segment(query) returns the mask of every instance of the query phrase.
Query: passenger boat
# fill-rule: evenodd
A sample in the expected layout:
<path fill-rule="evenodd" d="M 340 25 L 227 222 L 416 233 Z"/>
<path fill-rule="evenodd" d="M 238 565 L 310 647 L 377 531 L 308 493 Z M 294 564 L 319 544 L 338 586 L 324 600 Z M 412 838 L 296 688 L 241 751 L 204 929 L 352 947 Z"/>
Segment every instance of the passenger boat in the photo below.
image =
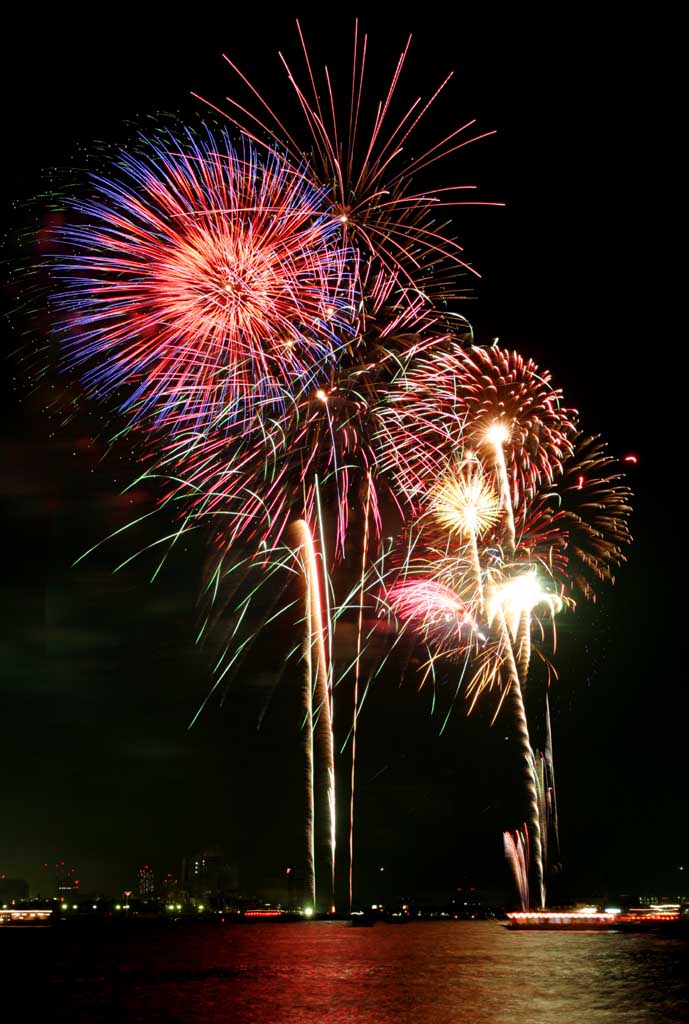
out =
<path fill-rule="evenodd" d="M 686 918 L 682 918 L 680 905 L 665 905 L 639 908 L 623 911 L 617 908 L 600 909 L 595 907 L 587 907 L 573 910 L 527 911 L 508 913 L 506 928 L 518 930 L 581 930 L 630 931 L 663 929 L 667 926 L 676 927 L 685 922 Z"/>
<path fill-rule="evenodd" d="M 50 922 L 53 912 L 51 909 L 5 908 L 0 910 L 0 926 L 34 925 L 43 924 Z"/>

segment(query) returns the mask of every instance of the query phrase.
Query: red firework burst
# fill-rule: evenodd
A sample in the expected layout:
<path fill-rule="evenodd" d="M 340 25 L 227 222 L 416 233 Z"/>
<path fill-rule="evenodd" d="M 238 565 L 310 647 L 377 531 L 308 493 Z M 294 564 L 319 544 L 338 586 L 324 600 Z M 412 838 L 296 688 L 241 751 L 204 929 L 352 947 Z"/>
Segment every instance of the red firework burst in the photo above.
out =
<path fill-rule="evenodd" d="M 58 230 L 50 263 L 63 280 L 54 302 L 60 312 L 59 335 L 68 364 L 81 367 L 87 388 L 99 397 L 114 392 L 133 420 L 146 416 L 169 429 L 204 429 L 211 424 L 243 423 L 262 408 L 279 409 L 284 400 L 324 380 L 354 322 L 351 277 L 340 224 L 325 201 L 325 194 L 272 150 L 259 159 L 249 144 L 236 152 L 226 133 L 196 136 L 186 131 L 142 141 L 136 153 L 120 153 L 118 178 L 92 177 L 93 198 L 70 202 L 79 222 Z"/>
<path fill-rule="evenodd" d="M 516 512 L 543 482 L 550 483 L 561 472 L 563 461 L 572 454 L 575 412 L 563 406 L 561 390 L 553 388 L 549 372 L 540 370 L 534 361 L 498 347 L 463 347 L 456 341 L 412 358 L 386 390 L 380 410 L 378 439 L 383 463 L 396 478 L 399 490 L 410 496 L 425 495 L 460 448 L 476 451 L 489 464 L 492 459 L 487 435 L 495 425 L 503 426 L 505 439 L 503 447 L 513 505 Z"/>

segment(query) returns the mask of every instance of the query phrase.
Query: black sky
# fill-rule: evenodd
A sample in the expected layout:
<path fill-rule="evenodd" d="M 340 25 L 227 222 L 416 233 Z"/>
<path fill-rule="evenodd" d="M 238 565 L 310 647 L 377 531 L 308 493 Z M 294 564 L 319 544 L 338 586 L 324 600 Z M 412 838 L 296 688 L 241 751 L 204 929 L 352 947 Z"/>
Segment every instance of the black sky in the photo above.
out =
<path fill-rule="evenodd" d="M 439 172 L 443 180 L 476 182 L 483 198 L 508 204 L 460 211 L 455 223 L 469 259 L 483 274 L 467 313 L 481 342 L 497 337 L 549 367 L 589 430 L 605 432 L 614 453 L 639 455 L 629 480 L 637 495 L 630 560 L 594 609 L 581 607 L 560 626 L 559 672 L 552 699 L 565 866 L 573 890 L 677 888 L 689 863 L 686 804 L 687 662 L 683 417 L 686 374 L 676 251 L 678 181 L 671 24 L 608 20 L 580 7 L 559 13 L 557 23 L 527 10 L 505 20 L 496 12 L 399 17 L 367 16 L 371 60 L 384 84 L 410 30 L 414 36 L 401 94 L 427 93 L 452 68 L 456 77 L 426 127 L 433 140 L 469 116 L 499 134 L 463 152 Z M 119 494 L 137 470 L 122 451 L 103 459 L 98 413 L 81 413 L 65 425 L 47 387 L 32 392 L 15 357 L 5 363 L 3 434 L 2 716 L 0 872 L 41 885 L 41 863 L 73 862 L 87 889 L 124 887 L 142 862 L 176 871 L 182 854 L 217 841 L 238 860 L 246 887 L 279 877 L 299 846 L 293 799 L 298 783 L 299 715 L 288 689 L 248 666 L 221 708 L 214 703 L 191 734 L 185 727 L 210 683 L 210 652 L 193 648 L 201 551 L 179 550 L 153 585 L 147 582 L 155 561 L 143 558 L 113 576 L 115 566 L 156 535 L 138 527 L 71 569 L 82 551 L 152 505 L 152 493 Z M 22 20 L 7 38 L 3 64 L 5 267 L 15 266 L 27 249 L 16 237 L 41 219 L 39 194 L 47 168 L 80 168 L 99 142 L 123 142 L 160 113 L 199 118 L 206 111 L 192 90 L 219 104 L 234 84 L 220 53 L 228 52 L 282 109 L 289 107 L 276 50 L 299 57 L 292 15 L 222 14 L 202 3 L 182 20 L 144 23 L 119 6 L 116 21 L 95 26 L 73 16 Z M 500 723 L 489 731 L 486 714 L 465 722 L 459 705 L 442 737 L 429 698 L 408 678 L 377 687 L 361 725 L 360 878 L 373 894 L 377 868 L 387 865 L 392 889 L 500 881 L 499 833 L 508 792 Z M 347 64 L 354 18 L 339 8 L 327 25 L 312 16 L 302 19 L 315 63 Z M 36 325 L 14 313 L 5 348 L 40 346 Z M 10 286 L 7 304 L 15 310 L 18 293 Z"/>

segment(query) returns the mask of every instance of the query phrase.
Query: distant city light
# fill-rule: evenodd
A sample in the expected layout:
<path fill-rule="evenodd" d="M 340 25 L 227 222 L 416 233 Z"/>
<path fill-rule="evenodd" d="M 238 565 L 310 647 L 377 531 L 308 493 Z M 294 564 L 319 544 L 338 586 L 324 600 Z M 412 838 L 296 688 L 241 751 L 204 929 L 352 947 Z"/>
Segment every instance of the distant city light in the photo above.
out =
<path fill-rule="evenodd" d="M 311 907 L 306 907 L 305 909 L 304 907 L 303 915 L 306 917 L 312 917 L 313 913 L 313 908 Z"/>

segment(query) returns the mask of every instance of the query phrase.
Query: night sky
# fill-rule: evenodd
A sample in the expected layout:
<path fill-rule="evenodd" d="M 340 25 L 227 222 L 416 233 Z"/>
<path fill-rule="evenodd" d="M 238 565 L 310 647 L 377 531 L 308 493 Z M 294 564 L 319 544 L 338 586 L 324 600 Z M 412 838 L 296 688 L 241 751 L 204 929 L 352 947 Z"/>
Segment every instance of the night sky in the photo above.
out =
<path fill-rule="evenodd" d="M 459 209 L 454 223 L 469 260 L 482 274 L 474 299 L 462 306 L 481 342 L 497 338 L 549 368 L 589 432 L 603 431 L 614 453 L 639 456 L 628 477 L 636 495 L 629 560 L 596 605 L 562 616 L 551 700 L 566 889 L 573 893 L 687 891 L 689 834 L 686 800 L 687 662 L 684 460 L 685 344 L 676 294 L 681 284 L 673 244 L 678 195 L 670 29 L 638 23 L 600 25 L 578 8 L 580 20 L 551 24 L 523 12 L 518 19 L 414 17 L 391 24 L 378 15 L 367 18 L 373 81 L 386 85 L 409 30 L 415 35 L 400 96 L 428 95 L 451 68 L 456 76 L 420 135 L 433 141 L 469 117 L 498 134 L 462 151 L 437 169 L 437 183 L 476 182 L 480 197 L 508 205 Z M 160 535 L 152 524 L 126 531 L 72 568 L 81 553 L 154 506 L 152 489 L 120 494 L 137 470 L 125 447 L 107 455 L 100 412 L 83 405 L 63 423 L 72 398 L 55 376 L 35 388 L 31 354 L 42 349 L 41 318 L 23 316 L 21 290 L 11 280 L 7 294 L 1 479 L 3 518 L 1 696 L 2 820 L 0 874 L 28 878 L 34 891 L 52 892 L 55 860 L 75 865 L 84 890 L 114 892 L 131 884 L 140 864 L 178 873 L 181 857 L 216 842 L 238 863 L 242 888 L 278 893 L 285 867 L 298 857 L 300 754 L 297 668 L 277 683 L 264 658 L 247 661 L 221 705 L 213 701 L 191 733 L 186 727 L 211 684 L 212 649 L 194 647 L 204 550 L 190 545 L 175 552 L 153 584 L 154 556 L 144 556 L 113 575 L 114 567 Z M 222 15 L 201 3 L 179 24 L 131 23 L 118 6 L 118 22 L 101 28 L 63 18 L 19 25 L 3 59 L 5 268 L 18 267 L 31 255 L 27 233 L 42 224 L 46 172 L 57 167 L 62 181 L 80 181 L 89 151 L 122 142 L 162 113 L 197 121 L 208 112 L 192 91 L 220 104 L 235 82 L 220 53 L 227 51 L 298 128 L 302 126 L 280 71 L 277 49 L 299 58 L 292 16 Z M 507 882 L 499 840 L 511 800 L 504 723 L 490 728 L 491 702 L 467 721 L 459 701 L 444 733 L 438 736 L 453 685 L 439 688 L 437 713 L 411 673 L 392 672 L 377 683 L 361 719 L 357 871 L 362 895 L 434 892 L 474 883 L 494 890 Z M 302 18 L 314 62 L 347 68 L 354 20 L 339 6 L 329 27 Z"/>

